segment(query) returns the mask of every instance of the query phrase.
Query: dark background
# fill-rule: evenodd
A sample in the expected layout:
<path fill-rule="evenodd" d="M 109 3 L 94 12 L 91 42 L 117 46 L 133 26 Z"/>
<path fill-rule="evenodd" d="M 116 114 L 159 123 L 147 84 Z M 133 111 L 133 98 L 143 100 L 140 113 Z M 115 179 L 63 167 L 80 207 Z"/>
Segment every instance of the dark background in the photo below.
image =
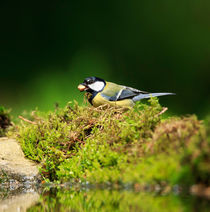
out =
<path fill-rule="evenodd" d="M 37 2 L 25 1 L 9 3 L 7 2 L 1 3 L 0 14 L 0 105 L 12 108 L 12 112 L 16 115 L 25 110 L 30 110 L 37 107 L 44 111 L 54 108 L 54 103 L 58 102 L 62 107 L 69 101 L 76 100 L 83 103 L 83 95 L 77 90 L 77 86 L 87 76 L 97 76 L 121 84 L 152 92 L 174 92 L 178 95 L 159 98 L 162 105 L 168 106 L 171 113 L 185 114 L 195 113 L 202 117 L 209 113 L 210 102 L 210 0 L 204 0 L 137 0 L 125 2 L 121 0 L 107 1 L 49 1 Z"/>

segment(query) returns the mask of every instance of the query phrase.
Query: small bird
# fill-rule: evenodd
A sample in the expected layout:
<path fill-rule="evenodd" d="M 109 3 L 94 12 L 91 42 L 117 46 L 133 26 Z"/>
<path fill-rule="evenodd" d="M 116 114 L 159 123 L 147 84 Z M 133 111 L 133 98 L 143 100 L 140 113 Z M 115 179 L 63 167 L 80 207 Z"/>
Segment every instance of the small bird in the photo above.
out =
<path fill-rule="evenodd" d="M 151 93 L 139 90 L 134 88 L 116 84 L 111 82 L 108 82 L 103 79 L 96 77 L 88 77 L 82 83 L 78 85 L 78 89 L 82 92 L 82 91 L 86 91 L 88 93 L 87 97 L 89 102 L 95 107 L 97 107 L 101 105 L 107 104 L 115 106 L 128 107 L 133 107 L 137 101 L 147 98 L 160 96 L 169 95 L 174 95 L 174 93 Z"/>

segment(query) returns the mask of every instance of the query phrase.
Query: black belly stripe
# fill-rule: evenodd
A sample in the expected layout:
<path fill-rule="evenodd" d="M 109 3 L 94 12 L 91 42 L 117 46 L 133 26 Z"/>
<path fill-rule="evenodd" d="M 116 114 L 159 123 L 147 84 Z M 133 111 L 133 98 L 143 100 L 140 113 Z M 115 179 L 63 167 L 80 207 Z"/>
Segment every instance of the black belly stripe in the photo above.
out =
<path fill-rule="evenodd" d="M 93 105 L 92 101 L 94 98 L 98 93 L 99 92 L 94 92 L 96 91 L 92 92 L 89 98 L 88 99 L 89 103 L 92 105 Z"/>

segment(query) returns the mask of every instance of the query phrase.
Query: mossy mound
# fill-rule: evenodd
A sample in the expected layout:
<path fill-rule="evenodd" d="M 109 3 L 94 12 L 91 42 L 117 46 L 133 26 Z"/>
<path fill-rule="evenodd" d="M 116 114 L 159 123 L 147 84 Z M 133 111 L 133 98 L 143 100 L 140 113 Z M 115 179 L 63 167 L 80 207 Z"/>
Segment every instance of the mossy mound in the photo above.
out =
<path fill-rule="evenodd" d="M 11 124 L 11 118 L 10 120 L 9 110 L 6 109 L 2 106 L 0 106 L 0 137 L 1 137 L 5 136 L 6 130 Z"/>
<path fill-rule="evenodd" d="M 45 118 L 39 117 L 33 113 L 33 123 L 22 122 L 18 128 L 16 134 L 26 156 L 42 164 L 41 172 L 43 177 L 51 181 L 58 180 L 62 182 L 75 180 L 88 181 L 94 183 L 112 182 L 115 183 L 166 183 L 170 185 L 178 184 L 189 185 L 197 183 L 210 184 L 208 176 L 210 176 L 210 149 L 209 132 L 203 124 L 195 116 L 181 117 L 183 118 L 175 117 L 165 119 L 161 118 L 161 114 L 162 108 L 156 98 L 151 98 L 148 104 L 138 103 L 133 109 L 127 110 L 105 106 L 97 108 L 87 107 L 82 107 L 75 104 L 69 104 L 66 108 L 57 110 L 48 114 Z"/>

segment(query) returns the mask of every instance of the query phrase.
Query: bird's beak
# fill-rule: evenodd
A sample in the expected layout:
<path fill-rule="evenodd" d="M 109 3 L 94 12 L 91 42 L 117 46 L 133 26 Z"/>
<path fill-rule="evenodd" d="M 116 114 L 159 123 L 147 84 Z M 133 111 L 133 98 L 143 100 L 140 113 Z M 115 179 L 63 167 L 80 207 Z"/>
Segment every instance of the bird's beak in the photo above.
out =
<path fill-rule="evenodd" d="M 86 90 L 87 88 L 84 84 L 80 84 L 79 83 L 78 88 L 80 91 L 81 92 Z"/>

